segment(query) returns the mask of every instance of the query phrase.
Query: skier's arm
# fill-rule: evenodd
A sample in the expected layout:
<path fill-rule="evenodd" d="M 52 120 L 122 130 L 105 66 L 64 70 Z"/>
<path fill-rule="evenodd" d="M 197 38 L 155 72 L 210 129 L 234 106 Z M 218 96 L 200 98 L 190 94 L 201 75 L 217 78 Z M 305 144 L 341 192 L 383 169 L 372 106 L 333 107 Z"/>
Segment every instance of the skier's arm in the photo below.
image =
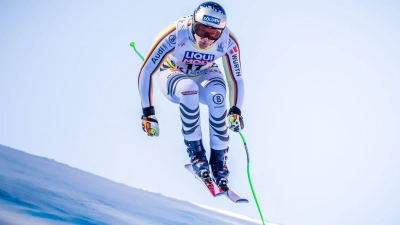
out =
<path fill-rule="evenodd" d="M 226 78 L 229 88 L 230 109 L 228 114 L 228 127 L 232 130 L 236 132 L 242 130 L 244 127 L 243 119 L 241 115 L 241 109 L 243 104 L 244 94 L 244 85 L 242 77 L 241 63 L 240 58 L 240 51 L 239 44 L 235 36 L 230 32 L 229 34 L 228 51 L 224 56 L 222 61 L 224 66 Z"/>
<path fill-rule="evenodd" d="M 158 35 L 155 39 L 147 55 L 144 60 L 143 64 L 140 70 L 138 77 L 138 85 L 139 93 L 141 100 L 143 114 L 142 119 L 142 127 L 145 132 L 150 136 L 158 136 L 159 134 L 158 122 L 155 116 L 155 111 L 152 100 L 152 77 L 158 70 L 164 61 L 167 55 L 173 51 L 175 47 L 176 27 L 174 22 L 168 26 L 161 32 Z"/>
<path fill-rule="evenodd" d="M 222 61 L 224 66 L 226 79 L 229 87 L 229 94 L 230 106 L 240 109 L 242 108 L 244 96 L 244 85 L 242 77 L 242 73 L 240 57 L 240 51 L 239 44 L 235 36 L 230 32 L 229 34 L 228 51 L 224 56 Z"/>
<path fill-rule="evenodd" d="M 140 70 L 138 77 L 138 87 L 142 105 L 142 108 L 153 106 L 152 97 L 152 77 L 158 70 L 164 61 L 166 56 L 174 50 L 175 46 L 171 42 L 172 39 L 176 37 L 175 31 L 176 29 L 175 23 L 172 23 L 161 32 L 158 35 L 155 39 L 147 55 L 144 60 L 143 64 Z"/>

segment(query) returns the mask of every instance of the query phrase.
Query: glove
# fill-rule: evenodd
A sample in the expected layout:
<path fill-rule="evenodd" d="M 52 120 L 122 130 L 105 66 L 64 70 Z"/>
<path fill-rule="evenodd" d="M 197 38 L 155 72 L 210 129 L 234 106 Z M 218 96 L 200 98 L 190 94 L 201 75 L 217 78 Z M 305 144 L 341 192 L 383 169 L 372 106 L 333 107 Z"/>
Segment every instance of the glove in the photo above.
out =
<path fill-rule="evenodd" d="M 147 135 L 152 137 L 157 136 L 155 137 L 159 136 L 159 130 L 158 121 L 156 117 L 154 116 L 155 112 L 154 107 L 152 106 L 144 108 L 143 109 L 143 114 L 141 118 L 142 122 L 142 128 L 145 133 L 147 133 Z"/>
<path fill-rule="evenodd" d="M 241 115 L 241 110 L 235 106 L 234 107 L 233 105 L 229 111 L 227 119 L 227 127 L 233 131 L 237 132 L 241 131 L 244 127 L 243 118 Z"/>

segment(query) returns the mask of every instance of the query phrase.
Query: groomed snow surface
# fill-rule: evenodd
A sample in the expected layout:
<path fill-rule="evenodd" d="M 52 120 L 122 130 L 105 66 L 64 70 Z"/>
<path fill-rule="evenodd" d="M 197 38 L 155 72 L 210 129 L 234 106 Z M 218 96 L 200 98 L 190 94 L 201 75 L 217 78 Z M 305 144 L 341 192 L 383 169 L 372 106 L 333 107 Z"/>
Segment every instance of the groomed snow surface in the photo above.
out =
<path fill-rule="evenodd" d="M 95 225 L 116 224 L 120 225 L 129 224 L 169 224 L 173 225 L 182 224 L 261 224 L 260 220 L 218 209 L 165 196 L 161 194 L 131 187 L 88 173 L 53 160 L 28 154 L 5 146 L 0 145 L 0 225 L 29 224 L 47 224 L 51 225 L 62 224 L 91 224 Z"/>

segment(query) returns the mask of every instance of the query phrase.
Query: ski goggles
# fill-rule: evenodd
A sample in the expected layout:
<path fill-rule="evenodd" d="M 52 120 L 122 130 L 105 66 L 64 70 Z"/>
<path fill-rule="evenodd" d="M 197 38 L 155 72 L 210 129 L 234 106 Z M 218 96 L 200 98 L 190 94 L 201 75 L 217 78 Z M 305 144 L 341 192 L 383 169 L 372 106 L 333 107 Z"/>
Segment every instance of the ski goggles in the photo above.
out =
<path fill-rule="evenodd" d="M 196 34 L 200 37 L 203 38 L 207 38 L 210 40 L 215 40 L 219 39 L 222 34 L 223 30 L 223 28 L 221 29 L 210 27 L 205 25 L 198 22 L 195 22 L 193 25 L 193 29 L 195 33 Z"/>

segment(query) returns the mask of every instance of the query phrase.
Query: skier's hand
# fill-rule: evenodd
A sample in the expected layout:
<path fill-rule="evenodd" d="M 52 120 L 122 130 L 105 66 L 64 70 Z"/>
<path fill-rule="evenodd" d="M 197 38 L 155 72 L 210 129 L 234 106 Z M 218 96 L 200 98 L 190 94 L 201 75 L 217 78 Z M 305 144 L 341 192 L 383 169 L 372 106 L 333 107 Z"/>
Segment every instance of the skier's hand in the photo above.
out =
<path fill-rule="evenodd" d="M 143 131 L 147 133 L 148 136 L 155 137 L 159 136 L 159 129 L 158 122 L 157 118 L 153 115 L 151 115 L 147 117 L 143 115 L 141 118 L 142 120 L 142 127 Z"/>
<path fill-rule="evenodd" d="M 244 127 L 243 117 L 241 115 L 241 110 L 235 106 L 232 106 L 230 110 L 229 111 L 227 119 L 227 127 L 233 131 L 237 132 L 241 131 Z"/>
<path fill-rule="evenodd" d="M 157 118 L 155 116 L 155 111 L 153 106 L 149 106 L 151 107 L 147 107 L 143 108 L 143 114 L 141 118 L 142 122 L 142 128 L 145 133 L 147 133 L 148 136 L 155 137 L 159 136 L 159 127 Z"/>

